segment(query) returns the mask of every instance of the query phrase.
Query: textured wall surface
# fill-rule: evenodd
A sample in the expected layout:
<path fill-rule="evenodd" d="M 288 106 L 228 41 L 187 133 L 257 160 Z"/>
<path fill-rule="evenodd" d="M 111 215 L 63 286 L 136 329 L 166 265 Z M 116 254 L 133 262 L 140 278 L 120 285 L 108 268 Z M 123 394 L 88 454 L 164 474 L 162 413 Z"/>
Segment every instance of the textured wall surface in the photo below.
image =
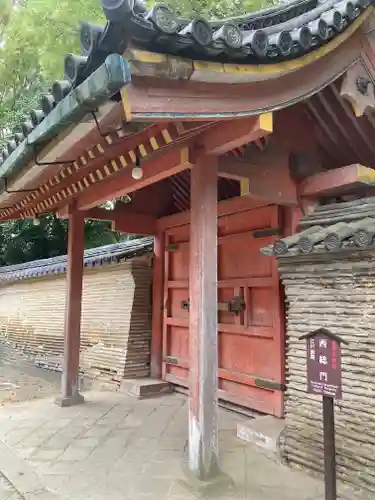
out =
<path fill-rule="evenodd" d="M 85 373 L 91 376 L 105 380 L 118 382 L 124 377 L 147 376 L 149 372 L 149 365 L 151 329 L 151 288 L 152 270 L 146 257 L 131 260 L 124 263 L 101 267 L 94 270 L 85 270 L 83 288 L 82 332 L 81 337 L 81 366 Z M 37 357 L 37 361 L 52 368 L 57 368 L 61 365 L 63 348 L 66 278 L 65 273 L 41 278 L 29 279 L 11 283 L 0 287 L 0 339 L 13 345 L 27 353 Z"/>
<path fill-rule="evenodd" d="M 298 340 L 299 336 L 320 327 L 325 327 L 347 340 L 349 344 L 342 347 L 343 399 L 335 403 L 337 460 L 339 477 L 352 484 L 375 492 L 375 252 L 357 252 L 330 262 L 321 257 L 310 263 L 292 257 L 279 260 L 280 271 L 286 292 L 287 308 L 287 378 L 286 411 L 285 456 L 288 462 L 321 472 L 323 468 L 322 425 L 322 398 L 306 393 L 306 358 L 305 341 Z"/>

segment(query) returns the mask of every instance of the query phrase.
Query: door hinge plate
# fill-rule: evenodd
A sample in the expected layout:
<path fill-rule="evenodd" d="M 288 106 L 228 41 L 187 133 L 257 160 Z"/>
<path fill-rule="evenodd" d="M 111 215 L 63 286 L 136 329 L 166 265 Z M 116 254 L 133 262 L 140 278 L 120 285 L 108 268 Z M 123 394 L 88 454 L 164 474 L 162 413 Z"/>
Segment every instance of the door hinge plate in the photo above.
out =
<path fill-rule="evenodd" d="M 253 237 L 257 239 L 259 238 L 263 238 L 273 236 L 282 236 L 283 234 L 283 230 L 279 228 L 266 228 L 264 229 L 256 230 L 252 232 Z"/>
<path fill-rule="evenodd" d="M 261 388 L 271 390 L 285 391 L 286 389 L 285 384 L 283 384 L 279 382 L 261 377 L 254 377 L 254 380 L 255 386 Z"/>

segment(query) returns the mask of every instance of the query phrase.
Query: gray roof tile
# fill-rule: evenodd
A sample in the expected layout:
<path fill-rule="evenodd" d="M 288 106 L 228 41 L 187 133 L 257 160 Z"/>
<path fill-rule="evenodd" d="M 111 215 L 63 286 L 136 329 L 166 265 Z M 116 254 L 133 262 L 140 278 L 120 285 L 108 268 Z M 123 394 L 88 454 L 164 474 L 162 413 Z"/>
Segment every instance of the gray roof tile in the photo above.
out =
<path fill-rule="evenodd" d="M 375 248 L 375 198 L 371 197 L 358 200 L 319 206 L 312 214 L 307 215 L 301 219 L 299 232 L 294 235 L 281 239 L 272 245 L 261 249 L 262 254 L 270 256 L 285 257 L 314 253 L 337 252 L 345 248 L 358 249 Z"/>
<path fill-rule="evenodd" d="M 84 252 L 84 266 L 92 268 L 127 260 L 133 257 L 142 255 L 152 251 L 153 245 L 153 237 L 147 237 L 89 249 Z M 24 263 L 15 265 L 0 267 L 0 283 L 5 282 L 14 281 L 41 276 L 64 273 L 67 267 L 67 255 L 61 256 Z"/>

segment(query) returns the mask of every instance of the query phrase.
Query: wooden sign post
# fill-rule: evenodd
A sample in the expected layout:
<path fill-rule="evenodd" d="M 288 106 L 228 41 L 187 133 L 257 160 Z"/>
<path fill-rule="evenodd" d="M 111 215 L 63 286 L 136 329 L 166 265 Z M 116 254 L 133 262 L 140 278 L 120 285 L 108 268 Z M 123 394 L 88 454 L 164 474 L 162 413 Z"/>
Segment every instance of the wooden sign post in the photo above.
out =
<path fill-rule="evenodd" d="M 306 340 L 307 364 L 307 392 L 313 394 L 319 394 L 323 396 L 323 432 L 325 484 L 325 500 L 337 500 L 336 481 L 336 461 L 335 438 L 334 409 L 334 398 L 342 399 L 341 352 L 341 343 L 348 343 L 326 329 L 322 328 L 299 337 Z"/>

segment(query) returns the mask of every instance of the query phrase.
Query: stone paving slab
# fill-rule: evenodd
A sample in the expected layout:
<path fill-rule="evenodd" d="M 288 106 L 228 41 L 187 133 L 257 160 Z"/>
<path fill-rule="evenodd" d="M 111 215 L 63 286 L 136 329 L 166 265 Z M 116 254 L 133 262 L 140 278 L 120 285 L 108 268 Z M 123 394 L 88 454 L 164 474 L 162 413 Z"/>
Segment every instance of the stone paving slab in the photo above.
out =
<path fill-rule="evenodd" d="M 2 441 L 0 441 L 0 500 L 59 500 L 58 495 L 47 489 L 42 481 L 32 468 L 27 463 L 27 462 L 10 448 Z"/>
<path fill-rule="evenodd" d="M 10 499 L 17 500 L 23 500 L 13 485 L 7 478 L 4 474 L 0 472 L 0 500 L 6 500 Z"/>
<path fill-rule="evenodd" d="M 42 400 L 2 408 L 0 412 L 0 467 L 24 496 L 26 500 L 53 500 L 52 491 L 60 500 L 143 500 L 193 500 L 197 498 L 211 498 L 227 500 L 320 500 L 324 499 L 322 482 L 303 473 L 283 466 L 236 437 L 237 425 L 245 420 L 239 415 L 220 409 L 219 421 L 220 467 L 232 480 L 233 488 L 199 496 L 187 487 L 184 466 L 186 462 L 187 434 L 187 399 L 182 395 L 176 394 L 150 399 L 141 400 L 119 393 L 85 393 L 86 404 L 62 409 L 54 405 L 52 399 Z M 11 479 L 4 463 L 2 449 L 8 450 L 8 458 L 4 460 L 14 464 Z M 343 489 L 343 498 L 350 500 L 356 498 L 351 490 Z M 29 473 L 19 475 L 20 460 Z M 9 457 L 10 452 L 18 457 L 18 462 Z"/>

